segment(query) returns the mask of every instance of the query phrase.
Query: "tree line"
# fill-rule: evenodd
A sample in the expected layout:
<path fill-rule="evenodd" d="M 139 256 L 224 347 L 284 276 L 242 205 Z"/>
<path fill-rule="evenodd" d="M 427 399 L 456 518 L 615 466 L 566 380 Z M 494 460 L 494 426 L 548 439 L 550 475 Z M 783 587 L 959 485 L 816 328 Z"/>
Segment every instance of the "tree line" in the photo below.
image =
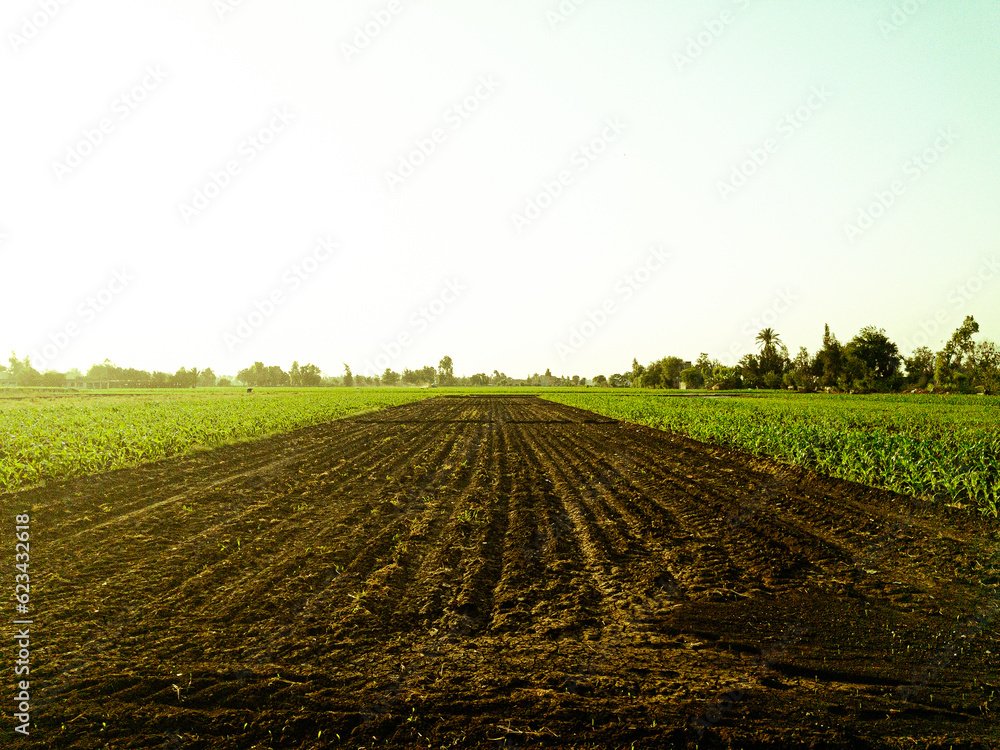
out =
<path fill-rule="evenodd" d="M 793 358 L 775 330 L 765 327 L 756 337 L 760 352 L 747 354 L 734 367 L 727 367 L 703 352 L 694 363 L 675 356 L 666 356 L 643 366 L 634 358 L 630 370 L 606 376 L 600 373 L 589 380 L 579 376 L 555 376 L 550 371 L 517 379 L 497 370 L 456 377 L 452 358 L 446 354 L 437 365 L 399 372 L 387 368 L 379 375 L 354 374 L 346 362 L 342 376 L 327 376 L 315 364 L 293 362 L 289 370 L 259 362 L 238 372 L 234 379 L 218 378 L 211 369 L 181 368 L 173 374 L 118 367 L 109 361 L 91 367 L 84 376 L 79 371 L 38 373 L 27 358 L 20 360 L 12 353 L 7 366 L 0 364 L 0 382 L 26 387 L 64 387 L 75 381 L 101 382 L 120 388 L 185 388 L 239 385 L 261 387 L 496 386 L 574 386 L 717 389 L 726 390 L 747 388 L 788 389 L 811 392 L 820 390 L 857 393 L 894 392 L 909 388 L 966 393 L 1000 393 L 1000 350 L 992 341 L 973 342 L 980 325 L 969 315 L 938 353 L 923 345 L 905 358 L 883 330 L 868 325 L 844 345 L 825 325 L 821 348 L 814 354 L 802 346 Z"/>
<path fill-rule="evenodd" d="M 218 379 L 210 367 L 204 370 L 181 368 L 174 373 L 155 372 L 119 367 L 107 361 L 91 366 L 85 375 L 75 368 L 64 373 L 50 370 L 40 374 L 32 365 L 28 356 L 19 361 L 13 352 L 6 366 L 0 363 L 0 375 L 11 384 L 23 387 L 47 387 L 51 388 L 66 387 L 75 381 L 107 382 L 121 388 L 178 388 L 209 387 L 217 385 L 230 385 L 229 381 Z"/>
<path fill-rule="evenodd" d="M 938 353 L 925 346 L 918 347 L 909 357 L 904 357 L 882 329 L 867 325 L 845 345 L 825 325 L 821 348 L 813 355 L 803 346 L 793 358 L 773 328 L 761 329 L 756 338 L 760 352 L 745 355 L 735 367 L 725 367 L 703 352 L 694 364 L 675 357 L 665 357 L 643 366 L 634 359 L 630 371 L 613 375 L 603 383 L 613 387 L 739 389 L 743 388 L 790 389 L 807 392 L 822 390 L 850 393 L 877 393 L 896 392 L 906 389 L 922 389 L 963 393 L 1000 393 L 1000 349 L 991 341 L 974 342 L 973 337 L 980 327 L 971 315 L 967 317 Z"/>
<path fill-rule="evenodd" d="M 93 365 L 85 374 L 75 369 L 62 373 L 51 371 L 40 373 L 32 366 L 28 357 L 20 361 L 13 352 L 7 366 L 0 364 L 0 382 L 23 387 L 66 387 L 76 382 L 105 383 L 117 388 L 179 388 L 243 386 L 256 387 L 303 387 L 456 386 L 461 387 L 587 385 L 587 379 L 576 376 L 563 378 L 552 375 L 548 369 L 544 375 L 535 374 L 523 379 L 514 378 L 496 369 L 491 375 L 484 372 L 466 376 L 455 376 L 453 359 L 446 354 L 436 367 L 429 365 L 416 369 L 404 368 L 401 373 L 388 368 L 380 375 L 367 376 L 353 373 L 350 366 L 345 363 L 343 375 L 326 376 L 317 365 L 309 363 L 301 365 L 295 360 L 288 371 L 277 365 L 265 365 L 259 361 L 241 370 L 232 378 L 218 378 L 212 369 L 181 368 L 173 374 L 157 371 L 151 372 L 118 366 L 108 361 Z"/>

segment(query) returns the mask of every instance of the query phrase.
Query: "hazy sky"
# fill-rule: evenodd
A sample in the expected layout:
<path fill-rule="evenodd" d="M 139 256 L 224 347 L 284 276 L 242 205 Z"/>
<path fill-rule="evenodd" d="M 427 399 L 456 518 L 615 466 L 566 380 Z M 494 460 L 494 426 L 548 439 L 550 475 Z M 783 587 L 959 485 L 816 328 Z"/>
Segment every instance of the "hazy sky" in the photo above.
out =
<path fill-rule="evenodd" d="M 923 342 L 935 348 L 971 313 L 981 325 L 980 338 L 1000 339 L 1000 6 L 995 2 L 818 2 L 595 0 L 473 2 L 461 0 L 351 2 L 236 0 L 6 0 L 0 13 L 3 117 L 0 124 L 0 348 L 31 356 L 38 369 L 82 369 L 108 358 L 121 365 L 170 371 L 190 365 L 231 374 L 259 359 L 267 364 L 316 363 L 326 372 L 416 368 L 451 354 L 458 374 L 498 369 L 519 377 L 536 371 L 590 377 L 670 354 L 693 359 L 702 351 L 731 362 L 752 348 L 755 331 L 770 324 L 792 350 L 819 348 L 824 322 L 845 342 L 867 324 L 883 327 L 906 354 Z"/>

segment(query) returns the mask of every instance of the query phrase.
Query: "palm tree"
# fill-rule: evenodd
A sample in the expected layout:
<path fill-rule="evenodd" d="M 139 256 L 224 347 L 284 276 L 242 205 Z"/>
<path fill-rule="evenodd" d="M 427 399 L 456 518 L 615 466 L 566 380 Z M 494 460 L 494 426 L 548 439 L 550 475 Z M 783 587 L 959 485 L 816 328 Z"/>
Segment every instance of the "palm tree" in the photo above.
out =
<path fill-rule="evenodd" d="M 768 327 L 761 330 L 756 337 L 756 341 L 761 342 L 761 350 L 762 352 L 779 344 L 782 343 L 778 334 L 772 329 L 772 328 Z"/>

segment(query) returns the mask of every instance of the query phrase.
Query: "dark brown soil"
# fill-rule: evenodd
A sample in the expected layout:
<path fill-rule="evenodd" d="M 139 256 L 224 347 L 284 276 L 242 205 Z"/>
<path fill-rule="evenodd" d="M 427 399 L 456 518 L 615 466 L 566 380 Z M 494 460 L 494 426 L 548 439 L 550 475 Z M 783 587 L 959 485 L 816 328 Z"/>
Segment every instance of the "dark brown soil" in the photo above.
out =
<path fill-rule="evenodd" d="M 12 733 L 11 658 L 3 658 L 2 745 L 56 748 L 587 747 L 620 748 L 1000 748 L 1000 524 L 957 511 L 813 474 L 530 397 L 441 397 L 255 442 L 0 497 L 4 530 L 19 511 L 32 514 L 33 727 L 28 741 Z M 4 543 L 4 569 L 11 571 L 12 545 Z"/>

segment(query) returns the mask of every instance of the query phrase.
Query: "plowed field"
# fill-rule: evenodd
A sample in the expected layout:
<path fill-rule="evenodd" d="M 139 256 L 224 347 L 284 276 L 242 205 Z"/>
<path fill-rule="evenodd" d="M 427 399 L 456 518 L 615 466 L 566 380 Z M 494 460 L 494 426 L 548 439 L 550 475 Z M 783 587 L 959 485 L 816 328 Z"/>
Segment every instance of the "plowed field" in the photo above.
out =
<path fill-rule="evenodd" d="M 26 509 L 32 516 L 33 734 L 25 741 L 11 731 L 10 667 L 4 669 L 3 745 L 66 748 L 434 747 L 839 748 L 1000 748 L 1000 564 L 998 523 L 806 472 L 531 397 L 433 398 L 264 440 L 5 496 L 4 524 Z"/>

